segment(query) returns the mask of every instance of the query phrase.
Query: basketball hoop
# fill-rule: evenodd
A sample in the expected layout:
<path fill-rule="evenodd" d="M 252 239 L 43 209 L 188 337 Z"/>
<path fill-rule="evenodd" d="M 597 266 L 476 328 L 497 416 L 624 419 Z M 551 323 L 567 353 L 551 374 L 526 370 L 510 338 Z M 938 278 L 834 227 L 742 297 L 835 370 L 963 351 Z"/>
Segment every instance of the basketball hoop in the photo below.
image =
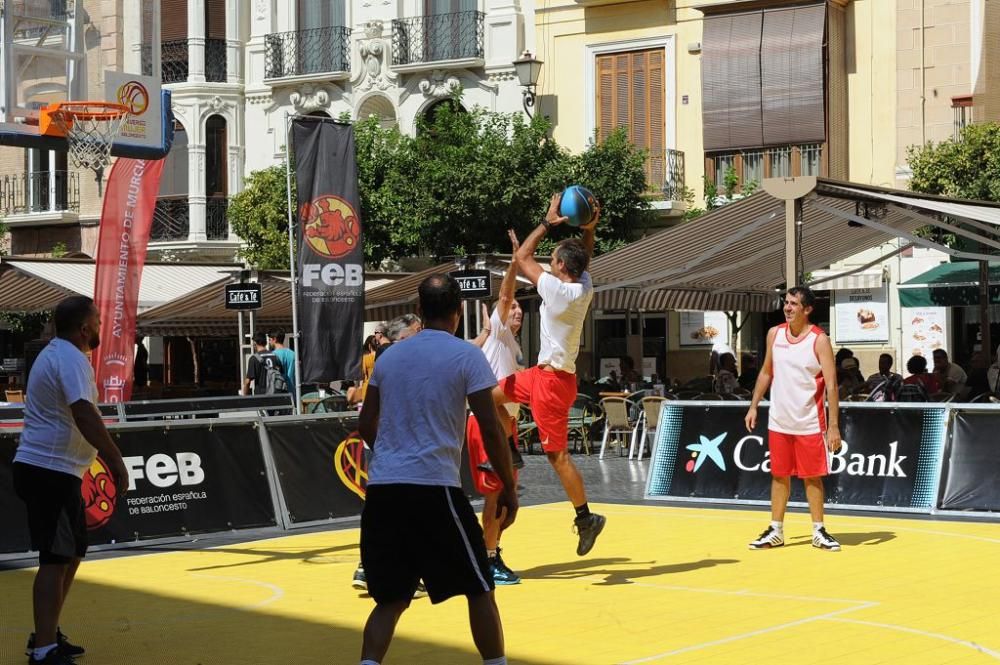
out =
<path fill-rule="evenodd" d="M 61 102 L 47 105 L 39 112 L 39 130 L 41 134 L 53 136 L 65 136 L 69 146 L 69 154 L 76 168 L 87 168 L 94 171 L 100 188 L 103 170 L 109 162 L 112 143 L 118 136 L 124 123 L 129 115 L 129 107 L 118 103 L 98 101 L 83 101 L 79 102 Z"/>

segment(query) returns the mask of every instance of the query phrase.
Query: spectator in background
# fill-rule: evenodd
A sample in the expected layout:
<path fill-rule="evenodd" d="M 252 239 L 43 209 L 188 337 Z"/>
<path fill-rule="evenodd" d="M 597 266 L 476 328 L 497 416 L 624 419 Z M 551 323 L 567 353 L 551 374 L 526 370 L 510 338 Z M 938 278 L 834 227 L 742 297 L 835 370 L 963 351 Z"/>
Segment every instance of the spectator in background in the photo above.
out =
<path fill-rule="evenodd" d="M 377 336 L 374 334 L 367 337 L 363 345 L 362 368 L 362 376 L 360 384 L 348 400 L 349 404 L 363 403 L 369 380 L 374 367 L 375 356 L 378 345 Z"/>
<path fill-rule="evenodd" d="M 852 356 L 843 359 L 837 372 L 840 395 L 842 399 L 852 394 L 865 385 L 865 379 L 861 373 L 857 359 Z"/>
<path fill-rule="evenodd" d="M 968 378 L 964 370 L 956 364 L 950 362 L 947 352 L 943 349 L 937 349 L 933 351 L 934 373 L 943 392 L 947 392 L 957 396 L 962 396 L 965 392 Z"/>
<path fill-rule="evenodd" d="M 848 348 L 842 348 L 837 351 L 835 358 L 835 363 L 837 371 L 841 371 L 843 361 L 848 358 L 854 358 L 854 352 Z"/>
<path fill-rule="evenodd" d="M 268 351 L 267 344 L 267 338 L 264 332 L 256 332 L 253 339 L 255 353 L 249 357 L 242 393 L 244 396 L 251 395 L 262 395 L 269 394 L 268 383 L 268 370 L 276 370 L 283 375 L 281 363 L 274 354 Z"/>
<path fill-rule="evenodd" d="M 719 360 L 720 368 L 716 376 L 715 385 L 715 389 L 718 394 L 723 395 L 731 394 L 739 388 L 739 383 L 737 377 L 737 366 L 735 356 L 731 353 L 723 353 Z"/>
<path fill-rule="evenodd" d="M 913 355 L 907 362 L 907 371 L 911 374 L 902 382 L 906 385 L 918 384 L 930 395 L 941 391 L 940 385 L 937 377 L 927 372 L 927 360 L 922 356 Z"/>
<path fill-rule="evenodd" d="M 902 376 L 892 371 L 891 372 L 894 360 L 892 355 L 888 353 L 882 353 L 879 358 L 879 371 L 871 375 L 867 380 L 869 384 L 877 384 L 887 380 L 894 383 L 902 382 Z"/>
<path fill-rule="evenodd" d="M 642 381 L 642 375 L 636 370 L 634 361 L 631 356 L 622 356 L 620 359 L 620 364 L 622 371 L 621 382 L 626 389 L 635 390 Z"/>
<path fill-rule="evenodd" d="M 286 333 L 280 329 L 268 334 L 268 340 L 269 344 L 282 366 L 282 371 L 289 392 L 295 392 L 295 352 L 285 346 Z"/>
<path fill-rule="evenodd" d="M 970 358 L 970 366 L 968 376 L 966 398 L 970 401 L 981 395 L 986 394 L 990 392 L 988 380 L 988 362 L 985 355 L 981 352 L 977 350 Z"/>
<path fill-rule="evenodd" d="M 136 349 L 135 354 L 133 379 L 135 388 L 146 388 L 148 384 L 148 351 L 144 345 L 142 336 L 137 335 L 135 339 Z"/>
<path fill-rule="evenodd" d="M 385 336 L 388 338 L 388 342 L 380 346 L 376 351 L 375 359 L 377 360 L 385 350 L 394 343 L 402 341 L 419 332 L 423 329 L 420 317 L 415 314 L 405 314 L 394 319 L 387 324 Z"/>
<path fill-rule="evenodd" d="M 987 379 L 990 393 L 998 393 L 1000 390 L 1000 346 L 998 346 L 995 360 L 990 366 L 987 371 Z"/>
<path fill-rule="evenodd" d="M 752 391 L 756 383 L 757 378 L 759 374 L 759 369 L 756 355 L 751 354 L 743 354 L 743 370 L 738 379 L 739 385 L 741 388 Z"/>

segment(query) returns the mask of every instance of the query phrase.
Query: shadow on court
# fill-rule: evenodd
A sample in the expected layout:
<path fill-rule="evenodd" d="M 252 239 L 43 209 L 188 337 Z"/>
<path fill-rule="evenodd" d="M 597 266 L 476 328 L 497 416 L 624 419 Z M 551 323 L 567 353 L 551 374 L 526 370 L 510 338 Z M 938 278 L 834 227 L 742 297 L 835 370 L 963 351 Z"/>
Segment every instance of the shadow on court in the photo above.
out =
<path fill-rule="evenodd" d="M 235 547 L 212 548 L 211 552 L 241 555 L 255 557 L 253 560 L 227 564 L 190 568 L 191 572 L 216 570 L 263 564 L 281 561 L 299 561 L 306 564 L 327 564 L 360 561 L 360 549 L 358 544 L 353 543 L 345 545 L 304 550 L 296 548 L 290 548 L 286 550 L 262 548 L 254 546 L 245 548 Z"/>
<path fill-rule="evenodd" d="M 866 545 L 877 545 L 888 542 L 897 538 L 895 532 L 885 531 L 875 531 L 871 532 L 837 532 L 832 535 L 845 547 L 861 546 Z M 812 539 L 811 535 L 800 535 L 790 539 L 791 542 L 786 541 L 786 546 L 800 546 L 811 545 Z"/>
<path fill-rule="evenodd" d="M 358 663 L 361 643 L 361 630 L 288 616 L 266 613 L 266 609 L 242 609 L 222 606 L 206 600 L 192 601 L 78 580 L 62 616 L 62 626 L 71 638 L 88 649 L 85 661 L 94 665 L 140 664 L 151 665 L 322 665 Z M 22 652 L 31 624 L 30 595 L 34 571 L 24 570 L 0 574 L 0 594 L 4 598 L 0 615 L 0 665 L 26 662 Z M 469 634 L 467 649 L 410 639 L 397 634 L 386 659 L 387 664 L 466 664 L 480 661 Z M 557 665 L 557 661 L 510 660 L 521 665 Z M 455 626 L 455 631 L 468 631 L 467 622 Z M 370 606 L 366 606 L 358 609 L 366 616 Z M 462 598 L 448 602 L 464 603 Z"/>
<path fill-rule="evenodd" d="M 595 584 L 602 586 L 608 586 L 634 583 L 635 578 L 650 577 L 688 572 L 700 569 L 713 567 L 718 565 L 740 563 L 735 559 L 706 559 L 681 563 L 655 565 L 656 561 L 634 561 L 626 556 L 600 559 L 582 559 L 545 565 L 517 572 L 524 579 L 554 579 L 558 580 L 573 579 L 604 575 L 605 579 Z"/>

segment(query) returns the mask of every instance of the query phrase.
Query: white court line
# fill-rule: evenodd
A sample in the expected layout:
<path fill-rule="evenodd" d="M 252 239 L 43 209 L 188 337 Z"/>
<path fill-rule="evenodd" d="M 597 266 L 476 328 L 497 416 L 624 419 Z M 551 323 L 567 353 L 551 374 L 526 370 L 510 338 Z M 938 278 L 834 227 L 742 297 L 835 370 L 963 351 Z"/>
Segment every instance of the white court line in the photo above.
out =
<path fill-rule="evenodd" d="M 674 591 L 752 597 L 782 600 L 792 600 L 812 602 L 849 603 L 859 606 L 869 607 L 880 604 L 876 601 L 867 601 L 863 600 L 779 594 L 751 591 L 747 589 L 739 590 L 731 590 L 678 586 L 637 582 L 629 580 L 634 586 Z M 598 575 L 591 579 L 601 579 Z"/>
<path fill-rule="evenodd" d="M 823 614 L 805 618 L 760 629 L 741 634 L 689 646 L 638 659 L 623 662 L 619 665 L 632 665 L 654 661 L 689 652 L 703 649 L 765 634 L 808 623 L 830 618 L 842 614 L 868 608 L 877 605 L 877 603 L 869 603 L 863 605 L 837 610 Z"/>
<path fill-rule="evenodd" d="M 266 582 L 251 579 L 234 577 L 189 573 L 191 577 L 247 584 L 264 588 L 271 591 L 271 596 L 261 601 L 236 607 L 231 609 L 245 610 L 263 607 L 279 600 L 284 596 L 284 590 L 279 586 Z"/>
<path fill-rule="evenodd" d="M 899 631 L 942 640 L 970 648 L 978 652 L 991 657 L 996 660 L 1000 660 L 1000 652 L 995 651 L 976 643 L 942 634 L 929 632 L 910 627 L 859 620 L 840 618 L 828 618 L 827 620 L 868 626 Z"/>

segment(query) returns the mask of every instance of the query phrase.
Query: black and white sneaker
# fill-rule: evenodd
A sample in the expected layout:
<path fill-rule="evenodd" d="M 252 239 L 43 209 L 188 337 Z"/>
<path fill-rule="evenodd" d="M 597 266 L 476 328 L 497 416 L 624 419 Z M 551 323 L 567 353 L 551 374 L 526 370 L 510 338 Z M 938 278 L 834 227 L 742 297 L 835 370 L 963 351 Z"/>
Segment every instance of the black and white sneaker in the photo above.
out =
<path fill-rule="evenodd" d="M 66 655 L 73 658 L 77 658 L 85 655 L 86 651 L 83 647 L 70 643 L 66 635 L 62 633 L 61 628 L 57 628 L 57 643 L 61 652 Z M 26 655 L 31 655 L 35 647 L 35 633 L 30 633 L 26 647 Z"/>
<path fill-rule="evenodd" d="M 749 544 L 749 549 L 754 550 L 758 550 L 769 549 L 779 547 L 784 545 L 783 531 L 770 524 L 758 537 Z"/>
<path fill-rule="evenodd" d="M 365 572 L 363 566 L 359 564 L 353 575 L 351 586 L 354 588 L 360 590 L 367 590 L 367 584 Z"/>
<path fill-rule="evenodd" d="M 840 551 L 841 549 L 840 543 L 826 531 L 825 527 L 822 527 L 813 531 L 812 545 L 817 548 L 829 551 Z"/>

